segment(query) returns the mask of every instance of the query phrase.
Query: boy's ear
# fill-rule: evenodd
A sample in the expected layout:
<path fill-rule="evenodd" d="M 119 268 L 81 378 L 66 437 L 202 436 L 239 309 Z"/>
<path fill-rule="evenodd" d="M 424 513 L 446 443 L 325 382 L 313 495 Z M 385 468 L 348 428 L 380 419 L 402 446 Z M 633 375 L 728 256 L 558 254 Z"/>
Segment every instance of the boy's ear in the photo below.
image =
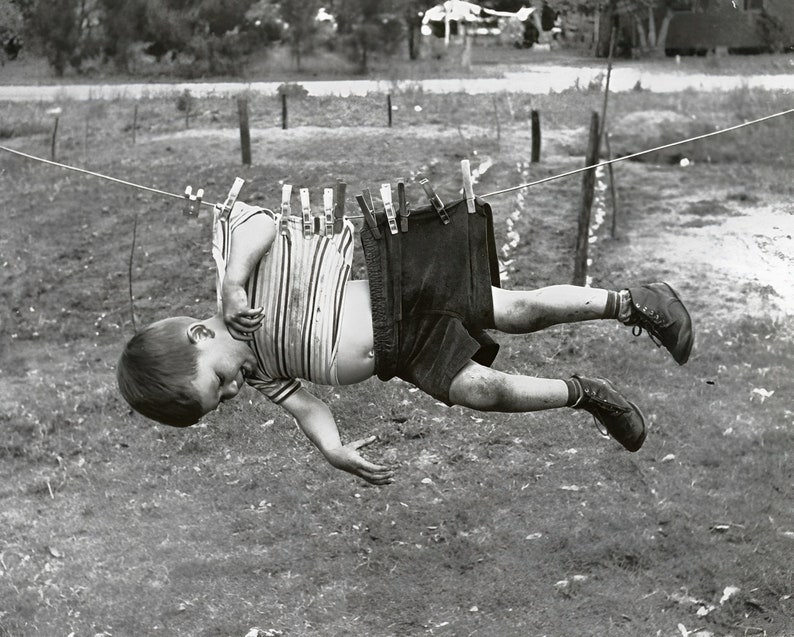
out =
<path fill-rule="evenodd" d="M 201 322 L 196 322 L 189 325 L 187 329 L 187 336 L 191 344 L 197 344 L 202 341 L 214 338 L 215 334 L 214 331 Z"/>

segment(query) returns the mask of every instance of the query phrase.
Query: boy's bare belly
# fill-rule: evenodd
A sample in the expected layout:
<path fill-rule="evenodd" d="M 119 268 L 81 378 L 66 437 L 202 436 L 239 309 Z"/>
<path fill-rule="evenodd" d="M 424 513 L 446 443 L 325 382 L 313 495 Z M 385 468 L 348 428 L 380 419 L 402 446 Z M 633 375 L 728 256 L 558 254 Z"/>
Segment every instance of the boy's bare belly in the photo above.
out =
<path fill-rule="evenodd" d="M 341 330 L 339 346 L 337 354 L 337 373 L 340 384 L 351 384 L 360 382 L 372 376 L 375 368 L 374 349 L 374 341 L 368 280 L 354 280 L 347 283 L 341 321 Z"/>

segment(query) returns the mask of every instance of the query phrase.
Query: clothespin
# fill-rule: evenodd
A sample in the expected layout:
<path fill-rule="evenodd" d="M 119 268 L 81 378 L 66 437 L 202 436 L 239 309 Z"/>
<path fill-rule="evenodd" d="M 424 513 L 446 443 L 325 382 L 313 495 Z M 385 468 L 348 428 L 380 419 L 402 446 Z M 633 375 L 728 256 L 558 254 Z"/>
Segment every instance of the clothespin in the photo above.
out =
<path fill-rule="evenodd" d="M 361 195 L 357 195 L 356 199 L 361 209 L 366 223 L 373 235 L 377 239 L 381 239 L 382 236 L 377 226 L 377 222 L 373 213 L 371 196 L 369 190 L 365 189 Z"/>
<path fill-rule="evenodd" d="M 194 196 L 191 186 L 187 186 L 184 194 L 185 200 L 185 206 L 183 210 L 183 216 L 196 217 L 198 215 L 204 192 L 203 188 L 198 190 Z"/>
<path fill-rule="evenodd" d="M 290 202 L 292 189 L 292 185 L 288 184 L 284 184 L 282 187 L 281 214 L 280 230 L 282 234 L 289 234 L 289 219 L 291 215 L 291 204 Z"/>
<path fill-rule="evenodd" d="M 382 184 L 380 192 L 384 207 L 389 227 L 391 234 L 397 234 L 398 230 L 395 213 L 392 201 L 391 184 Z"/>
<path fill-rule="evenodd" d="M 408 232 L 408 218 L 410 215 L 410 211 L 407 205 L 405 190 L 405 182 L 401 179 L 397 182 L 398 204 L 399 218 L 400 228 L 402 232 Z"/>
<path fill-rule="evenodd" d="M 327 236 L 332 236 L 334 232 L 334 188 L 324 188 L 324 220 L 325 218 L 324 233 Z"/>
<path fill-rule="evenodd" d="M 237 199 L 242 188 L 245 183 L 244 179 L 236 177 L 232 187 L 229 192 L 225 201 L 223 204 L 216 205 L 216 208 L 219 208 L 218 212 L 220 217 L 224 219 L 228 219 L 230 213 Z"/>
<path fill-rule="evenodd" d="M 345 204 L 346 182 L 337 179 L 337 182 L 335 191 L 334 210 L 334 232 L 337 233 L 341 232 L 343 225 L 345 210 Z"/>
<path fill-rule="evenodd" d="M 474 213 L 476 210 L 474 199 L 473 182 L 470 166 L 470 162 L 467 158 L 461 161 L 461 167 L 463 182 L 464 197 L 466 201 L 467 211 L 469 213 Z"/>
<path fill-rule="evenodd" d="M 440 217 L 443 224 L 447 225 L 451 221 L 444 208 L 444 205 L 430 184 L 427 178 L 423 177 L 419 182 L 429 199 L 432 206 Z"/>
<path fill-rule="evenodd" d="M 300 192 L 303 226 L 303 232 L 304 238 L 310 237 L 314 231 L 314 222 L 312 217 L 309 196 L 309 190 L 306 188 L 301 188 L 299 192 Z"/>

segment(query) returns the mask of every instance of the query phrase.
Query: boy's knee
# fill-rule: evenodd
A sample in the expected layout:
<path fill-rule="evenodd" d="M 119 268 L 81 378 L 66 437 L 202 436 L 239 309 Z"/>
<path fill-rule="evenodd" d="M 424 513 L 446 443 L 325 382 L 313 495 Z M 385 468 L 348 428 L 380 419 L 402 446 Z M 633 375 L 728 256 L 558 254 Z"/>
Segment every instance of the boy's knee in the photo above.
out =
<path fill-rule="evenodd" d="M 507 389 L 504 374 L 483 366 L 471 363 L 455 376 L 450 387 L 450 398 L 454 404 L 485 411 L 499 408 L 506 401 Z"/>

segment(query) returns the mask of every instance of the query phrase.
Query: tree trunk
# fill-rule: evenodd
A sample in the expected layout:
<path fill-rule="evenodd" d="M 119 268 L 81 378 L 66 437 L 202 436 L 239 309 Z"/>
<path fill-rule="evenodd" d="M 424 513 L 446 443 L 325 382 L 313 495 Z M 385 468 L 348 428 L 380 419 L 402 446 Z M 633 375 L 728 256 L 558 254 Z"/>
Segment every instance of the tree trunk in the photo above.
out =
<path fill-rule="evenodd" d="M 668 33 L 670 23 L 674 14 L 673 10 L 668 9 L 662 22 L 657 39 L 656 46 L 657 50 L 664 54 L 666 47 L 666 40 Z"/>
<path fill-rule="evenodd" d="M 417 44 L 417 30 L 413 22 L 410 18 L 408 21 L 407 30 L 408 45 L 409 59 L 413 61 L 418 59 L 419 56 Z"/>
<path fill-rule="evenodd" d="M 638 17 L 635 17 L 636 32 L 638 36 L 639 42 L 639 47 L 642 52 L 647 51 L 648 47 L 648 43 L 642 20 Z"/>

